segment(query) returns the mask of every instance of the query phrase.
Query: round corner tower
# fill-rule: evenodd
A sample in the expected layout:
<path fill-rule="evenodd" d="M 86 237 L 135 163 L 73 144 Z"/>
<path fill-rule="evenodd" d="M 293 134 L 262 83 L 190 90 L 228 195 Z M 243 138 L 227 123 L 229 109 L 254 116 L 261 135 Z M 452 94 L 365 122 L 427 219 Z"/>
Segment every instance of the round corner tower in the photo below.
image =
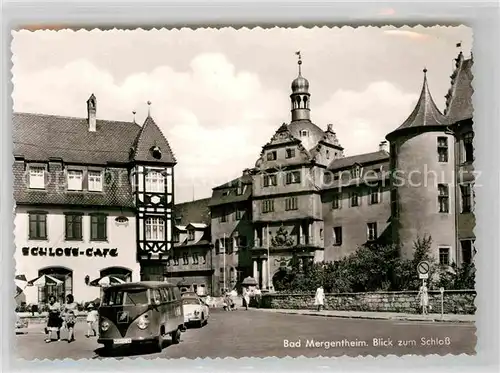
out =
<path fill-rule="evenodd" d="M 424 68 L 424 81 L 419 99 L 413 111 L 402 125 L 385 137 L 390 143 L 391 181 L 391 209 L 393 237 L 400 246 L 402 258 L 413 259 L 415 241 L 420 238 L 431 237 L 431 253 L 437 261 L 454 261 L 456 250 L 456 228 L 454 175 L 455 165 L 455 139 L 448 127 L 447 118 L 440 112 L 430 94 L 427 82 L 426 70 Z"/>

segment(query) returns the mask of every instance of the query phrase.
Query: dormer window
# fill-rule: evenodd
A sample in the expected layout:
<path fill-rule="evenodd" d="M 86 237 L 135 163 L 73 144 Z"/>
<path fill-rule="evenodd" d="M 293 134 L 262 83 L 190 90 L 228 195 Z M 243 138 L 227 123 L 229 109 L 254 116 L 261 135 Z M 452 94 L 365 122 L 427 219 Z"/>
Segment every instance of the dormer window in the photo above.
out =
<path fill-rule="evenodd" d="M 195 231 L 193 229 L 189 229 L 191 230 L 188 230 L 188 240 L 190 241 L 194 241 L 195 239 Z"/>
<path fill-rule="evenodd" d="M 301 130 L 300 133 L 301 137 L 308 137 L 309 135 L 309 131 L 307 130 Z"/>
<path fill-rule="evenodd" d="M 357 179 L 355 178 L 359 178 L 361 173 L 361 167 L 359 165 L 355 165 L 351 170 L 351 177 Z"/>
<path fill-rule="evenodd" d="M 276 151 L 272 151 L 267 153 L 267 160 L 270 161 L 275 161 L 277 158 L 277 153 Z"/>
<path fill-rule="evenodd" d="M 83 171 L 79 170 L 68 170 L 67 176 L 67 180 L 68 190 L 75 191 L 81 191 L 83 188 Z"/>
<path fill-rule="evenodd" d="M 43 167 L 30 167 L 29 170 L 29 188 L 34 189 L 44 189 L 45 187 L 45 168 Z"/>
<path fill-rule="evenodd" d="M 222 194 L 224 195 L 222 196 L 228 196 L 230 194 L 230 190 L 226 190 L 225 191 L 224 190 Z"/>
<path fill-rule="evenodd" d="M 88 174 L 88 190 L 91 191 L 102 192 L 103 188 L 102 177 L 102 172 L 98 171 L 89 171 Z"/>
<path fill-rule="evenodd" d="M 242 195 L 244 192 L 244 185 L 240 184 L 239 184 L 236 190 L 236 194 L 238 195 Z"/>
<path fill-rule="evenodd" d="M 151 154 L 153 157 L 154 158 L 159 160 L 160 158 L 161 160 L 162 154 L 161 149 L 157 146 L 155 146 L 150 149 Z"/>

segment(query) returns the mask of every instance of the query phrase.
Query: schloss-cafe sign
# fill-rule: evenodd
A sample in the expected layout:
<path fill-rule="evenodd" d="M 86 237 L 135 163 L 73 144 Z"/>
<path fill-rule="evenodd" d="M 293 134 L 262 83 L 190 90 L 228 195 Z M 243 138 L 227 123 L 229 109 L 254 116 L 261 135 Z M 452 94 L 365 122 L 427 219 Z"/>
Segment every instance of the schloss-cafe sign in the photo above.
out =
<path fill-rule="evenodd" d="M 86 249 L 75 247 L 64 247 L 66 248 L 58 247 L 57 248 L 51 247 L 23 247 L 22 252 L 24 256 L 32 256 L 67 257 L 80 257 L 84 256 L 89 257 L 118 257 L 118 248 L 98 248 L 90 247 Z"/>

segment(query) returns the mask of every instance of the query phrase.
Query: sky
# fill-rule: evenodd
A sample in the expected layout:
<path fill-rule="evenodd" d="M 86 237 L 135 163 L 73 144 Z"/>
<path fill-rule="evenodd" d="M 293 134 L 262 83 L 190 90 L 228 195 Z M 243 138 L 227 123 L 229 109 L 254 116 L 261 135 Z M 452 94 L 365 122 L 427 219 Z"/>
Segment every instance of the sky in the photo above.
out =
<path fill-rule="evenodd" d="M 461 49 L 466 57 L 472 52 L 473 32 L 466 26 L 440 27 L 418 27 L 410 28 L 376 27 L 239 29 L 115 30 L 13 31 L 12 51 L 13 55 L 14 111 L 81 117 L 86 117 L 86 101 L 93 92 L 97 97 L 97 119 L 133 121 L 133 110 L 139 125 L 143 123 L 148 111 L 147 101 L 151 102 L 151 115 L 165 134 L 177 159 L 175 189 L 177 203 L 211 196 L 212 188 L 240 176 L 243 169 L 254 167 L 262 148 L 271 138 L 281 124 L 290 122 L 290 83 L 298 75 L 296 51 L 302 51 L 302 75 L 309 80 L 311 97 L 311 121 L 324 130 L 330 122 L 347 156 L 376 151 L 385 135 L 400 125 L 412 111 L 422 87 L 423 69 L 427 68 L 428 84 L 436 104 L 443 110 L 454 62 Z"/>

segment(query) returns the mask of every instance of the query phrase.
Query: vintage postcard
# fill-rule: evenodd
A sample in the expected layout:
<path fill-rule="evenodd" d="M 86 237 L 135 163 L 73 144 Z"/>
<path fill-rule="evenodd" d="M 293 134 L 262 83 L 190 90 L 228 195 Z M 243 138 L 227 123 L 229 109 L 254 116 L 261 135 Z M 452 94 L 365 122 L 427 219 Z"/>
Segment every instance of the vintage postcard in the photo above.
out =
<path fill-rule="evenodd" d="M 479 174 L 474 171 L 473 76 L 473 32 L 469 27 L 385 27 L 374 27 L 139 30 L 19 30 L 13 31 L 13 171 L 15 208 L 16 357 L 23 359 L 106 359 L 118 357 L 170 358 L 359 356 L 475 354 L 475 195 L 480 192 Z"/>

